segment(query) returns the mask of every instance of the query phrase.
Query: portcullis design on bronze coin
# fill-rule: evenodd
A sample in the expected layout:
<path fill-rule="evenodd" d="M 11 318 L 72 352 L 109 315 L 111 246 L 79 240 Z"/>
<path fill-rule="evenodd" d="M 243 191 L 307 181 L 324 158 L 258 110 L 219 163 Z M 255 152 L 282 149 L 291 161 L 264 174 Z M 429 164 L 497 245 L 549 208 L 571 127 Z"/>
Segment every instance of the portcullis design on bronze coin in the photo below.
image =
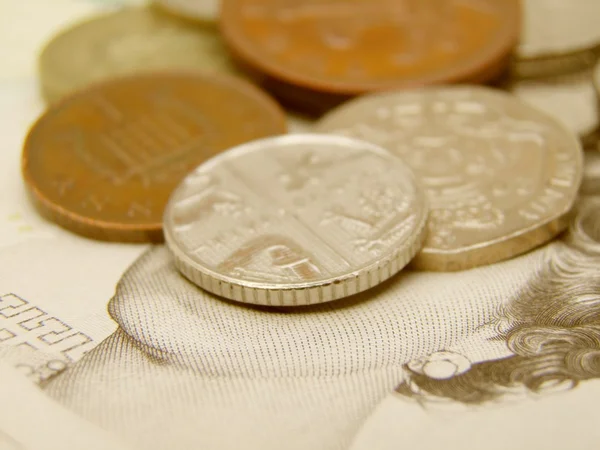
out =
<path fill-rule="evenodd" d="M 52 220 L 70 230 L 95 239 L 135 242 L 162 241 L 162 214 L 171 192 L 188 173 L 202 162 L 225 149 L 252 140 L 286 132 L 285 115 L 278 105 L 260 90 L 242 80 L 220 76 L 166 73 L 116 79 L 71 96 L 51 108 L 33 125 L 25 142 L 22 159 L 22 168 L 27 187 L 35 204 L 41 212 Z"/>
<path fill-rule="evenodd" d="M 165 211 L 164 225 L 166 242 L 173 253 L 179 270 L 197 285 L 217 295 L 241 302 L 274 306 L 290 306 L 316 304 L 338 299 L 369 289 L 394 275 L 406 265 L 421 247 L 425 234 L 427 211 L 425 197 L 409 168 L 384 149 L 357 139 L 309 134 L 299 134 L 263 139 L 234 148 L 204 163 L 186 178 L 173 194 Z"/>
<path fill-rule="evenodd" d="M 415 258 L 413 266 L 428 270 L 460 270 L 500 261 L 520 254 L 548 241 L 565 228 L 581 182 L 583 153 L 579 139 L 560 122 L 507 93 L 489 88 L 470 86 L 456 86 L 377 94 L 353 100 L 326 115 L 314 127 L 315 131 L 364 139 L 388 149 L 409 165 L 425 187 L 431 208 L 428 237 L 421 252 Z"/>

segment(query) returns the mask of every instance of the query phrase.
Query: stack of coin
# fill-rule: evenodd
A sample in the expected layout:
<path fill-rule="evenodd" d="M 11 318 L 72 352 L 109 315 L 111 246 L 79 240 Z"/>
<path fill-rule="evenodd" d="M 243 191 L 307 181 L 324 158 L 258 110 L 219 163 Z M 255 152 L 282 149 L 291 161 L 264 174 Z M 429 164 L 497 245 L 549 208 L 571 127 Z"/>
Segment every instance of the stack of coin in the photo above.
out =
<path fill-rule="evenodd" d="M 331 301 L 370 289 L 405 269 L 449 271 L 464 270 L 514 257 L 551 240 L 564 229 L 581 185 L 585 144 L 588 166 L 582 193 L 595 188 L 592 151 L 597 151 L 600 66 L 592 73 L 597 38 L 588 28 L 556 47 L 530 18 L 536 1 L 525 1 L 524 39 L 519 42 L 521 9 L 518 0 L 350 0 L 262 0 L 153 0 L 151 7 L 125 9 L 88 20 L 57 35 L 41 52 L 39 62 L 41 92 L 50 107 L 32 127 L 24 145 L 22 170 L 31 199 L 41 213 L 63 227 L 90 238 L 126 242 L 166 242 L 182 275 L 209 292 L 235 301 L 270 306 L 298 306 Z M 586 64 L 570 64 L 564 55 L 584 57 Z M 285 111 L 265 91 L 293 110 Z"/>
<path fill-rule="evenodd" d="M 597 19 L 600 15 L 600 2 L 587 0 L 523 0 L 523 24 L 520 43 L 517 49 L 513 67 L 513 71 L 523 78 L 527 77 L 554 76 L 589 69 L 594 65 L 600 51 L 600 28 L 597 23 Z"/>

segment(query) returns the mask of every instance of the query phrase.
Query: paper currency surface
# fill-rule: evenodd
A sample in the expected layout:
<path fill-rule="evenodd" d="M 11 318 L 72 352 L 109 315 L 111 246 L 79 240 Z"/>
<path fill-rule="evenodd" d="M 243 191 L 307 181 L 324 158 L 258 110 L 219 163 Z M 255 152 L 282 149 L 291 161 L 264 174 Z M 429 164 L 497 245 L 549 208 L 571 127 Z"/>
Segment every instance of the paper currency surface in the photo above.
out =
<path fill-rule="evenodd" d="M 276 311 L 237 305 L 202 292 L 178 274 L 164 245 L 154 247 L 98 243 L 74 236 L 38 217 L 25 196 L 19 169 L 20 146 L 29 125 L 44 108 L 36 93 L 35 52 L 58 28 L 89 13 L 117 6 L 117 2 L 85 0 L 21 1 L 0 1 L 1 39 L 12 44 L 2 47 L 3 66 L 0 77 L 0 119 L 3 196 L 0 206 L 0 449 L 239 449 L 340 449 L 442 448 L 595 449 L 600 436 L 595 422 L 600 389 L 600 219 L 594 170 L 588 173 L 586 196 L 569 232 L 551 244 L 510 261 L 459 273 L 407 272 L 360 297 L 316 307 Z M 4 27 L 7 15 L 16 23 L 27 23 L 29 32 L 20 30 L 16 24 Z"/>

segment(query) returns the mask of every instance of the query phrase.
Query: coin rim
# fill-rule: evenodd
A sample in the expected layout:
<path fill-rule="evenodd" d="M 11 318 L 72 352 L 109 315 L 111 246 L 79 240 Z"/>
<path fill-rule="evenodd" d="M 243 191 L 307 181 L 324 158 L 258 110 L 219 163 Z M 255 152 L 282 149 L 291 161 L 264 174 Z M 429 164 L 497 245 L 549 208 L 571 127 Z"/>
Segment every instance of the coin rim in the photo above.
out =
<path fill-rule="evenodd" d="M 378 92 L 352 99 L 335 108 L 320 118 L 314 125 L 313 131 L 321 133 L 333 134 L 323 128 L 325 123 L 346 107 L 359 108 L 361 104 L 368 103 L 378 98 L 384 98 L 391 95 L 398 96 L 418 96 L 428 92 L 441 91 L 478 91 L 497 96 L 507 100 L 514 101 L 544 117 L 563 133 L 573 144 L 573 156 L 576 160 L 577 172 L 572 198 L 559 210 L 544 220 L 496 238 L 454 249 L 439 249 L 423 246 L 411 263 L 413 267 L 423 270 L 446 271 L 463 270 L 499 262 L 525 253 L 542 244 L 547 242 L 566 228 L 572 210 L 576 202 L 578 192 L 583 176 L 583 148 L 579 138 L 561 122 L 543 111 L 527 103 L 510 93 L 500 89 L 476 85 L 441 85 L 421 88 L 409 91 L 398 90 L 387 92 Z M 503 257 L 502 252 L 498 250 L 487 252 L 488 249 L 495 249 L 509 243 L 514 243 L 521 239 L 531 241 L 518 253 L 513 252 Z M 550 238 L 544 239 L 540 236 L 544 233 L 553 233 Z M 458 260 L 448 261 L 447 257 L 455 256 Z M 482 251 L 488 253 L 486 258 L 479 255 Z M 539 231 L 540 238 L 530 235 Z M 397 158 L 402 159 L 391 152 Z"/>
<path fill-rule="evenodd" d="M 406 266 L 422 246 L 426 236 L 429 207 L 425 194 L 420 182 L 408 166 L 384 148 L 360 139 L 311 133 L 297 133 L 263 138 L 239 145 L 204 162 L 188 175 L 194 174 L 201 168 L 207 170 L 235 156 L 260 151 L 262 146 L 292 143 L 348 144 L 375 152 L 389 158 L 401 167 L 415 188 L 415 205 L 420 207 L 418 221 L 411 235 L 412 239 L 392 250 L 386 255 L 375 261 L 341 275 L 318 281 L 279 283 L 249 281 L 219 273 L 189 256 L 171 230 L 173 225 L 170 217 L 178 194 L 183 188 L 185 180 L 173 191 L 164 211 L 164 231 L 165 241 L 175 260 L 177 266 L 184 276 L 207 291 L 239 302 L 276 306 L 292 306 L 322 303 L 335 300 L 367 290 L 392 277 Z M 322 299 L 322 292 L 330 286 L 339 285 L 345 294 L 334 293 L 326 299 Z M 283 292 L 293 292 L 294 304 L 283 304 L 278 297 L 283 296 Z M 356 280 L 356 289 L 347 294 L 347 287 Z M 370 280 L 374 271 L 379 272 L 379 278 L 374 283 Z M 250 301 L 259 298 L 263 294 L 267 302 Z M 360 286 L 360 278 L 367 278 L 366 286 Z M 319 301 L 312 301 L 311 297 L 316 291 Z M 399 260 L 397 270 L 392 270 L 393 263 Z M 380 273 L 388 269 L 388 276 L 382 277 Z M 230 292 L 224 293 L 223 286 Z M 239 289 L 239 295 L 233 292 Z"/>
<path fill-rule="evenodd" d="M 64 107 L 68 107 L 70 103 L 75 102 L 100 90 L 118 83 L 130 83 L 139 79 L 169 78 L 184 79 L 195 78 L 201 82 L 206 81 L 211 81 L 219 85 L 223 85 L 242 93 L 259 103 L 263 109 L 271 115 L 273 122 L 279 121 L 283 133 L 288 131 L 287 116 L 277 101 L 267 93 L 251 83 L 239 77 L 221 74 L 217 75 L 188 70 L 168 71 L 164 70 L 117 77 L 93 83 L 85 88 L 71 93 L 52 104 L 42 113 L 30 127 L 23 142 L 21 156 L 21 172 L 26 189 L 38 211 L 44 216 L 49 218 L 58 225 L 78 234 L 100 240 L 124 242 L 161 242 L 165 239 L 139 237 L 140 233 L 147 235 L 162 234 L 162 212 L 155 224 L 125 224 L 88 217 L 70 210 L 58 203 L 53 201 L 39 188 L 34 177 L 29 168 L 29 149 L 35 133 L 41 127 Z"/>
<path fill-rule="evenodd" d="M 517 46 L 519 41 L 519 32 L 522 20 L 521 7 L 521 0 L 502 0 L 507 10 L 502 16 L 506 20 L 504 24 L 500 24 L 499 30 L 500 36 L 496 39 L 497 43 L 489 49 L 483 52 L 482 56 L 447 75 L 413 77 L 410 81 L 400 79 L 396 81 L 375 81 L 353 82 L 327 80 L 314 76 L 301 73 L 294 69 L 289 69 L 284 65 L 275 63 L 255 48 L 251 46 L 230 17 L 234 17 L 239 7 L 239 0 L 222 0 L 219 27 L 225 43 L 234 56 L 250 66 L 275 78 L 313 90 L 345 95 L 359 94 L 371 91 L 418 87 L 427 84 L 449 83 L 474 80 L 484 82 L 490 79 L 490 67 L 495 67 L 504 61 L 509 62 L 509 57 Z"/>

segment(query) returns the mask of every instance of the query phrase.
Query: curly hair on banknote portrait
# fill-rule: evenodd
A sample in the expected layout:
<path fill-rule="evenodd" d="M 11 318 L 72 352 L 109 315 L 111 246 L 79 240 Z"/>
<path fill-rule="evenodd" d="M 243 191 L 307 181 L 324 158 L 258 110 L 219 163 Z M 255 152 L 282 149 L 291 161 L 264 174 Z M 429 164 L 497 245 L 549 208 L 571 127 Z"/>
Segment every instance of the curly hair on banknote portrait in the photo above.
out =
<path fill-rule="evenodd" d="M 407 366 L 408 379 L 396 389 L 399 394 L 421 401 L 446 399 L 472 405 L 483 404 L 518 392 L 541 393 L 575 387 L 582 381 L 600 377 L 600 204 L 589 204 L 581 208 L 562 239 L 548 248 L 547 260 L 533 275 L 529 283 L 521 288 L 499 311 L 497 322 L 500 331 L 498 339 L 505 340 L 513 356 L 473 364 L 467 371 L 446 379 L 438 379 L 413 371 Z"/>

